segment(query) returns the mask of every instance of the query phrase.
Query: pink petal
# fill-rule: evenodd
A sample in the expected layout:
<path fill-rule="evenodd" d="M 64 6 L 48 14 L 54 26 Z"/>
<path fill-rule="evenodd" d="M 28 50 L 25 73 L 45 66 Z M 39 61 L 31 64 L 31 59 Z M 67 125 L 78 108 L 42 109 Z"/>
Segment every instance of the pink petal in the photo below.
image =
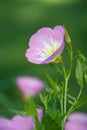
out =
<path fill-rule="evenodd" d="M 57 26 L 55 27 L 54 28 L 54 37 L 55 35 L 54 39 L 58 42 L 62 44 L 63 44 L 64 40 L 64 28 L 61 26 Z"/>
<path fill-rule="evenodd" d="M 29 44 L 30 47 L 40 48 L 44 48 L 45 46 L 45 44 L 50 44 L 50 39 L 51 39 L 53 34 L 53 30 L 52 29 L 47 27 L 48 28 L 44 27 L 46 28 L 42 28 L 37 31 L 30 39 Z"/>
<path fill-rule="evenodd" d="M 24 76 L 25 77 L 18 77 L 16 80 L 17 84 L 19 88 L 22 92 L 24 95 L 34 96 L 37 95 L 41 90 L 42 92 L 42 90 L 44 87 L 44 85 L 42 81 L 37 78 Z"/>
<path fill-rule="evenodd" d="M 65 130 L 87 130 L 87 114 L 76 112 L 71 114 L 70 114 L 68 118 L 68 120 L 65 125 Z"/>
<path fill-rule="evenodd" d="M 12 122 L 10 122 L 12 121 L 4 118 L 0 118 L 0 130 L 16 130 Z"/>
<path fill-rule="evenodd" d="M 87 125 L 76 124 L 71 122 L 67 122 L 65 125 L 65 130 L 87 130 Z"/>
<path fill-rule="evenodd" d="M 12 120 L 12 121 L 14 125 L 15 127 L 16 125 L 16 130 L 34 130 L 35 127 L 34 120 L 32 117 L 27 117 L 15 116 Z"/>
<path fill-rule="evenodd" d="M 42 121 L 43 111 L 41 108 L 37 108 L 38 118 L 40 122 Z"/>
<path fill-rule="evenodd" d="M 87 114 L 76 112 L 74 114 L 73 112 L 70 116 L 69 114 L 68 120 L 75 123 L 83 124 L 87 124 Z"/>
<path fill-rule="evenodd" d="M 26 55 L 26 56 L 28 60 L 29 61 L 33 63 L 39 64 L 43 62 L 42 61 L 46 59 L 47 58 L 43 52 L 44 56 L 43 58 L 42 56 L 41 52 L 42 54 L 41 50 L 40 50 L 36 48 L 29 48 L 28 50 L 27 48 Z"/>

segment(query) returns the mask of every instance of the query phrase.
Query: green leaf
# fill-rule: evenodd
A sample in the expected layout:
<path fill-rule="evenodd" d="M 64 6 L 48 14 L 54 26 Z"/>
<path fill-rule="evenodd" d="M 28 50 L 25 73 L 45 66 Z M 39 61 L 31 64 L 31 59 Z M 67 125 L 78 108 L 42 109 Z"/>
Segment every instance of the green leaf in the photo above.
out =
<path fill-rule="evenodd" d="M 49 94 L 53 94 L 53 90 L 47 86 L 46 89 L 46 90 Z"/>
<path fill-rule="evenodd" d="M 61 74 L 62 75 L 63 75 L 63 71 L 57 66 L 56 67 L 57 72 Z"/>
<path fill-rule="evenodd" d="M 27 115 L 31 115 L 32 116 L 37 117 L 37 113 L 35 104 L 32 98 L 30 96 L 29 101 L 29 103 L 25 103 L 24 106 L 25 112 L 26 110 Z"/>
<path fill-rule="evenodd" d="M 75 101 L 76 99 L 76 98 L 68 94 L 67 97 L 72 100 Z"/>
<path fill-rule="evenodd" d="M 55 81 L 48 75 L 47 74 L 47 78 L 50 84 L 55 96 L 59 99 L 60 102 L 60 87 L 58 85 L 57 81 Z"/>
<path fill-rule="evenodd" d="M 87 102 L 87 97 L 83 97 L 83 98 L 78 99 L 76 102 L 71 108 L 69 112 L 70 113 L 81 106 L 83 104 Z"/>
<path fill-rule="evenodd" d="M 35 120 L 36 130 L 41 130 L 41 126 L 39 121 L 37 117 L 35 117 Z"/>
<path fill-rule="evenodd" d="M 80 59 L 81 57 L 84 62 L 85 58 L 81 51 L 79 50 L 77 50 L 78 53 L 80 57 Z"/>
<path fill-rule="evenodd" d="M 76 76 L 75 74 L 77 81 L 78 85 L 82 88 L 83 88 L 84 82 L 84 70 L 82 61 L 79 59 L 77 59 L 76 70 Z"/>
<path fill-rule="evenodd" d="M 85 81 L 86 85 L 87 83 L 87 74 L 84 75 Z"/>
<path fill-rule="evenodd" d="M 44 95 L 40 94 L 39 95 L 41 101 L 44 105 L 45 111 L 47 114 L 47 110 L 48 104 L 52 98 L 52 95 L 48 93 L 49 94 L 45 94 L 44 92 Z"/>
<path fill-rule="evenodd" d="M 83 65 L 84 73 L 84 78 L 86 85 L 87 83 L 87 58 L 82 54 L 83 53 L 78 50 L 78 53 L 80 57 L 81 61 Z"/>
<path fill-rule="evenodd" d="M 49 115 L 50 116 L 52 120 L 55 120 L 58 124 L 60 117 L 60 113 L 59 109 L 56 108 L 57 104 L 56 106 L 56 98 L 54 96 L 49 103 L 47 107 L 47 115 Z"/>
<path fill-rule="evenodd" d="M 26 116 L 26 113 L 24 112 L 18 111 L 20 110 L 10 109 L 9 111 L 14 114 L 21 115 L 22 116 Z"/>
<path fill-rule="evenodd" d="M 24 106 L 25 110 L 27 115 L 32 116 L 34 117 L 36 128 L 36 130 L 41 130 L 40 125 L 40 123 L 38 119 L 38 114 L 36 110 L 36 106 L 34 102 L 32 97 L 29 98 L 29 103 L 25 103 Z"/>
<path fill-rule="evenodd" d="M 42 94 L 40 92 L 39 97 L 42 103 L 44 102 L 44 98 Z"/>
<path fill-rule="evenodd" d="M 48 109 L 47 115 L 49 115 L 53 121 L 54 119 L 55 121 L 56 122 L 60 122 L 61 117 L 60 116 L 60 112 L 57 108 L 53 109 L 53 108 L 49 106 Z"/>
<path fill-rule="evenodd" d="M 68 103 L 72 105 L 75 104 L 70 100 L 68 100 Z"/>
<path fill-rule="evenodd" d="M 87 85 L 87 59 L 85 57 L 84 68 L 84 76 L 85 82 Z"/>
<path fill-rule="evenodd" d="M 45 127 L 45 130 L 61 130 L 58 125 L 54 120 L 52 120 L 50 116 L 44 116 L 43 119 L 43 123 Z M 59 123 L 59 125 L 60 125 L 60 124 Z"/>

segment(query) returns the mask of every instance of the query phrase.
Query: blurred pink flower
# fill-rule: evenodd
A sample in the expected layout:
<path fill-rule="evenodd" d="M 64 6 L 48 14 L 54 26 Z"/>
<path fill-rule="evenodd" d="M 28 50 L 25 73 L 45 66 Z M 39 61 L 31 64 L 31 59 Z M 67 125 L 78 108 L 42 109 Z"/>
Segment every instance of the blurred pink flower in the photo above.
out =
<path fill-rule="evenodd" d="M 35 126 L 34 118 L 29 116 L 21 117 L 23 116 L 17 115 L 13 117 L 12 120 L 9 120 L 5 118 L 0 118 L 0 130 L 34 130 Z M 41 122 L 42 121 L 43 111 L 41 108 L 37 108 L 38 116 L 39 121 Z"/>
<path fill-rule="evenodd" d="M 34 130 L 35 126 L 34 119 L 31 117 L 24 117 L 18 116 L 14 116 L 12 120 L 12 122 L 14 126 L 16 129 L 14 130 Z"/>
<path fill-rule="evenodd" d="M 26 117 L 18 116 L 14 116 L 12 120 L 9 120 L 4 118 L 0 118 L 0 130 L 34 130 L 35 127 L 34 120 L 32 117 Z"/>
<path fill-rule="evenodd" d="M 36 64 L 47 64 L 53 61 L 56 56 L 61 54 L 63 50 L 65 45 L 64 42 L 64 28 L 61 26 L 55 26 L 54 29 L 48 28 L 50 27 L 45 27 L 41 29 L 40 29 L 30 38 L 29 45 L 30 49 L 29 47 L 26 52 L 26 56 L 28 60 L 29 61 Z"/>
<path fill-rule="evenodd" d="M 41 108 L 37 108 L 38 118 L 39 121 L 41 122 L 42 121 L 43 111 Z"/>
<path fill-rule="evenodd" d="M 42 81 L 37 78 L 24 76 L 25 77 L 21 76 L 23 77 L 18 77 L 16 80 L 18 87 L 25 96 L 33 96 L 37 95 L 41 90 L 42 92 L 42 90 L 44 87 L 44 85 Z"/>
<path fill-rule="evenodd" d="M 87 114 L 81 113 L 72 113 L 68 118 L 68 120 L 65 125 L 65 130 L 87 130 Z"/>
<path fill-rule="evenodd" d="M 10 122 L 12 121 L 4 118 L 0 118 L 0 130 L 16 130 L 12 122 Z"/>

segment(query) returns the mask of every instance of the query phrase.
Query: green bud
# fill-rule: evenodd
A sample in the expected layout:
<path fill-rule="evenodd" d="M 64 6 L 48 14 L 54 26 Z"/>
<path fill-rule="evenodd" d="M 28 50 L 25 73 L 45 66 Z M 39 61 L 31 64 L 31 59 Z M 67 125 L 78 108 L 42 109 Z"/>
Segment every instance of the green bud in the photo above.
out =
<path fill-rule="evenodd" d="M 65 39 L 68 44 L 71 43 L 71 39 L 67 30 L 64 28 L 65 34 Z"/>

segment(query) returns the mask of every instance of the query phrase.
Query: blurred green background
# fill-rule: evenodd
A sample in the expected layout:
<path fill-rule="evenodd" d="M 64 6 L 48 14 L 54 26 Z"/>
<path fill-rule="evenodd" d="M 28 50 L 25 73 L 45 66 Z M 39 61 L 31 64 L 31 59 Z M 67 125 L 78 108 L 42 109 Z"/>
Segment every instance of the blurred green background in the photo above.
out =
<path fill-rule="evenodd" d="M 15 108 L 21 109 L 22 107 L 22 103 L 19 92 L 15 83 L 15 79 L 17 76 L 28 75 L 33 76 L 37 76 L 43 80 L 47 80 L 46 77 L 46 73 L 50 74 L 54 79 L 59 78 L 61 78 L 59 76 L 53 68 L 48 65 L 35 65 L 28 62 L 25 56 L 26 49 L 28 48 L 28 42 L 31 35 L 36 32 L 39 28 L 46 27 L 52 27 L 52 28 L 56 25 L 64 25 L 67 29 L 72 39 L 72 42 L 74 51 L 75 53 L 77 49 L 80 49 L 85 56 L 87 56 L 87 43 L 86 45 L 87 39 L 87 5 L 86 1 L 70 0 L 0 0 L 0 115 L 11 116 L 11 114 L 8 110 L 8 109 Z M 74 78 L 74 71 L 72 77 L 70 81 L 71 93 L 76 96 L 79 89 Z M 78 110 L 80 111 L 87 112 L 87 104 L 85 104 Z M 87 95 L 87 89 L 85 86 L 83 95 Z M 67 60 L 66 54 L 65 56 L 65 60 Z"/>

